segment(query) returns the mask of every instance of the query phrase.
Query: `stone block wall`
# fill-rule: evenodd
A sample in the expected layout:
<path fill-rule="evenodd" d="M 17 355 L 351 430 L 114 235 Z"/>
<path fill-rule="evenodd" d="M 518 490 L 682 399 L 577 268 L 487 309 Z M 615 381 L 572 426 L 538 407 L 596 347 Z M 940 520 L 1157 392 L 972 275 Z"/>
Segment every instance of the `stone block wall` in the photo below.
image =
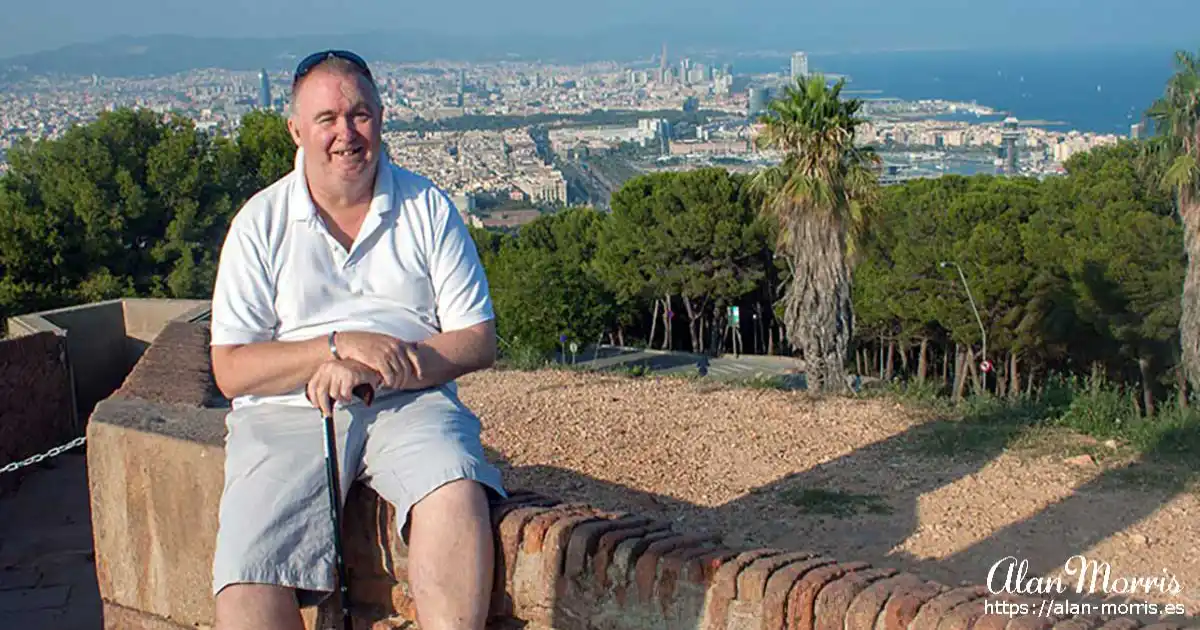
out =
<path fill-rule="evenodd" d="M 0 340 L 0 466 L 44 452 L 76 437 L 69 371 L 65 361 L 66 339 L 50 331 Z M 10 491 L 23 472 L 0 475 L 0 493 Z"/>
<path fill-rule="evenodd" d="M 511 497 L 491 505 L 496 561 L 490 608 L 493 628 L 750 630 L 803 628 L 816 630 L 1089 629 L 1179 628 L 1173 624 L 1145 625 L 1128 618 L 1113 619 L 985 614 L 984 601 L 1000 599 L 978 585 L 944 585 L 892 569 L 796 549 L 739 548 L 628 512 L 611 512 L 554 499 L 554 488 L 511 488 Z M 201 324 L 171 324 L 162 334 L 116 394 L 98 406 L 89 424 L 89 466 L 98 575 L 107 630 L 164 630 L 211 627 L 213 620 L 210 569 L 222 482 L 224 414 L 205 365 L 207 335 Z M 394 509 L 363 485 L 352 486 L 344 520 L 344 537 L 357 628 L 380 630 L 412 627 L 415 612 L 408 581 L 408 551 L 395 529 Z M 304 611 L 306 629 L 334 628 L 332 609 Z"/>

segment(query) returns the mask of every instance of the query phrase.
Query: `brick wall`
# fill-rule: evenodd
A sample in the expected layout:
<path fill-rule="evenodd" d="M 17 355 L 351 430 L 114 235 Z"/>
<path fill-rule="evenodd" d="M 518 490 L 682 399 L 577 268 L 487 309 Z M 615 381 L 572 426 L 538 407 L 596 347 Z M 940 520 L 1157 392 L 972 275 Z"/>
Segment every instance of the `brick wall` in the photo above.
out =
<path fill-rule="evenodd" d="M 603 511 L 589 505 L 565 503 L 534 491 L 515 491 L 508 500 L 492 505 L 497 560 L 491 606 L 492 623 L 499 628 L 512 619 L 529 628 L 631 630 L 946 630 L 950 629 L 1045 630 L 1052 628 L 1124 630 L 1170 630 L 1198 627 L 1175 622 L 1143 623 L 1127 617 L 1038 614 L 1040 598 L 990 594 L 981 584 L 946 585 L 887 567 L 795 549 L 728 547 L 715 538 L 675 530 L 670 523 L 657 522 L 632 513 Z M 362 626 L 380 630 L 400 628 L 416 615 L 407 588 L 407 550 L 388 532 L 391 544 L 376 546 L 366 544 L 372 537 L 358 532 L 347 550 L 351 567 L 387 567 L 352 578 L 352 593 Z M 985 611 L 985 601 L 1026 603 L 1031 614 L 1012 616 Z M 391 518 L 388 508 L 367 490 L 359 490 L 366 496 L 349 509 L 376 510 Z M 358 514 L 347 521 L 351 532 L 367 523 L 388 523 Z M 377 549 L 389 550 L 390 558 L 380 557 Z"/>
<path fill-rule="evenodd" d="M 979 585 L 945 585 L 887 567 L 793 549 L 740 548 L 633 513 L 608 511 L 553 499 L 554 488 L 510 488 L 511 496 L 490 506 L 496 561 L 490 607 L 493 629 L 700 630 L 925 630 L 1176 629 L 1183 624 L 1083 617 L 984 614 L 985 600 L 998 600 Z M 101 403 L 89 421 L 89 479 L 97 572 L 106 630 L 183 630 L 212 626 L 211 565 L 223 479 L 224 409 L 213 408 L 212 377 L 205 365 L 206 329 L 190 324 L 174 324 L 162 333 L 118 393 Z M 364 485 L 353 484 L 342 525 L 357 629 L 407 629 L 415 614 L 408 578 L 408 550 L 395 530 L 395 510 Z M 306 629 L 329 628 L 337 598 L 321 610 L 303 610 Z"/>
<path fill-rule="evenodd" d="M 66 339 L 48 331 L 0 341 L 0 466 L 42 452 L 76 437 L 73 420 L 69 373 L 62 359 L 66 346 Z M 22 472 L 0 475 L 0 494 L 11 491 Z"/>

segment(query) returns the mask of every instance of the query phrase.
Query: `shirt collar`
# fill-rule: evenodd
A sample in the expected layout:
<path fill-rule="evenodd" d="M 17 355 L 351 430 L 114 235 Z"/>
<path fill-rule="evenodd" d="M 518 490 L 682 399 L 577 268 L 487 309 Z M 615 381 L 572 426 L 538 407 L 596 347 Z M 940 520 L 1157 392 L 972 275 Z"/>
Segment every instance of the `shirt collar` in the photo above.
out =
<path fill-rule="evenodd" d="M 298 146 L 294 160 L 294 170 L 295 180 L 290 188 L 287 209 L 288 218 L 293 221 L 309 221 L 317 219 L 316 207 L 309 190 L 304 170 L 304 150 Z M 393 179 L 391 175 L 390 160 L 386 151 L 380 151 L 374 185 L 374 191 L 368 215 L 380 215 L 393 209 Z"/>

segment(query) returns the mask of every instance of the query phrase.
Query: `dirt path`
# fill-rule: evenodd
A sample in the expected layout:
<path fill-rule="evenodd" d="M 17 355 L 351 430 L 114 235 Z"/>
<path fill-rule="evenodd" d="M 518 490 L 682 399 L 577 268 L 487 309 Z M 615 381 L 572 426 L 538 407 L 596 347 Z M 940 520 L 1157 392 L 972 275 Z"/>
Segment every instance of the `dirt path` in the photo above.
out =
<path fill-rule="evenodd" d="M 484 420 L 484 440 L 504 467 L 508 486 L 532 488 L 558 497 L 675 521 L 680 529 L 720 532 L 727 544 L 811 549 L 845 560 L 860 560 L 911 571 L 946 584 L 987 584 L 989 568 L 1006 557 L 1028 561 L 1027 577 L 1061 575 L 1073 555 L 1110 565 L 1113 590 L 1122 588 L 1117 578 L 1174 576 L 1181 589 L 1177 594 L 1112 595 L 1111 600 L 1183 605 L 1191 616 L 1200 614 L 1200 498 L 1195 490 L 1171 479 L 1152 479 L 1143 469 L 1069 461 L 1061 454 L 1043 454 L 999 442 L 972 456 L 949 457 L 929 454 L 929 417 L 889 400 L 813 399 L 800 392 L 733 388 L 676 378 L 630 378 L 560 371 L 526 372 L 488 371 L 460 380 L 460 395 Z M 1054 595 L 1072 602 L 1100 601 L 1101 579 L 1092 598 L 1075 593 L 1077 577 L 1063 576 L 1067 593 Z M 1038 440 L 1026 437 L 1022 444 L 1038 446 Z M 1003 568 L 993 584 L 1003 586 Z"/>

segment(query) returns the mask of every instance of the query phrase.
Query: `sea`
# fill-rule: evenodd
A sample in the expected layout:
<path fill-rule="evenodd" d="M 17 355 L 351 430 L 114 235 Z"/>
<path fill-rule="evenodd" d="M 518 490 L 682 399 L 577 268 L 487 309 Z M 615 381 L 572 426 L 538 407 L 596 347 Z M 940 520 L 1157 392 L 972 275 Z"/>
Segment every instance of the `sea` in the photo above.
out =
<path fill-rule="evenodd" d="M 942 99 L 976 103 L 999 110 L 998 119 L 1010 115 L 1031 124 L 1037 121 L 1046 129 L 1128 135 L 1133 124 L 1143 121 L 1147 109 L 1161 96 L 1174 70 L 1174 48 L 1115 48 L 1026 52 L 970 51 L 838 53 L 809 53 L 809 71 L 846 76 L 845 95 L 859 98 Z M 724 60 L 733 64 L 736 73 L 790 72 L 790 58 L 759 56 Z"/>

